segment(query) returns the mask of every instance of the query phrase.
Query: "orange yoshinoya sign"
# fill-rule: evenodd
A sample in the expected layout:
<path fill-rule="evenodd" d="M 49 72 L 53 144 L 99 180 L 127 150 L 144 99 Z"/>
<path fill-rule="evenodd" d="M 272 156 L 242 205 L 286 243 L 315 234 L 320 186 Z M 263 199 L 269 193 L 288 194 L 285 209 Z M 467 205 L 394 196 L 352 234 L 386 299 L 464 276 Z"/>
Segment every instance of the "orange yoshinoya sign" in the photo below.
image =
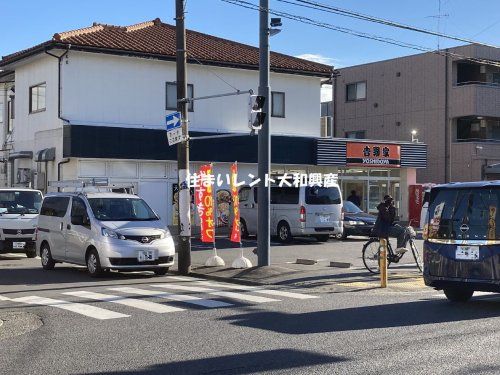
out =
<path fill-rule="evenodd" d="M 233 212 L 234 216 L 231 233 L 230 241 L 240 243 L 241 241 L 240 221 L 239 200 L 238 190 L 237 183 L 237 164 L 233 163 L 231 167 L 231 192 L 233 204 Z"/>
<path fill-rule="evenodd" d="M 214 242 L 214 210 L 213 187 L 211 184 L 202 184 L 196 188 L 196 193 L 195 195 L 197 211 L 200 218 L 201 234 L 201 242 Z M 212 165 L 204 165 L 200 167 L 199 175 L 212 175 L 213 173 Z"/>
<path fill-rule="evenodd" d="M 362 143 L 348 142 L 347 145 L 346 162 L 348 166 L 356 166 L 396 168 L 400 168 L 400 145 L 388 144 L 366 143 Z"/>

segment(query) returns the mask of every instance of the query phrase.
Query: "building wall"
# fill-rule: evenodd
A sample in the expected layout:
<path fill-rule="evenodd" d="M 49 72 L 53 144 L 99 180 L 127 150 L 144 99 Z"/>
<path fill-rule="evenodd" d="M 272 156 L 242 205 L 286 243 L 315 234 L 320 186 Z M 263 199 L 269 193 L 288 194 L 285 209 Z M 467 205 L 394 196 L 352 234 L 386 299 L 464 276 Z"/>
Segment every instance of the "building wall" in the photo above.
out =
<path fill-rule="evenodd" d="M 171 112 L 165 109 L 166 105 L 165 83 L 176 81 L 175 62 L 160 61 L 146 59 L 79 52 L 69 52 L 67 64 L 63 64 L 63 115 L 75 124 L 156 128 L 164 128 L 164 116 Z M 319 120 L 320 114 L 320 78 L 309 77 L 287 74 L 271 74 L 271 82 L 272 90 L 285 92 L 285 118 L 272 117 L 272 134 L 320 136 Z M 203 131 L 232 132 L 248 132 L 248 95 L 240 95 L 206 100 L 194 101 L 194 112 L 189 112 L 190 129 Z M 257 93 L 258 83 L 258 71 L 212 67 L 188 64 L 187 73 L 188 83 L 193 84 L 195 97 L 234 92 L 235 90 L 219 79 L 216 74 L 241 91 L 252 89 Z"/>
<path fill-rule="evenodd" d="M 446 57 L 435 54 L 427 53 L 341 69 L 341 75 L 338 79 L 336 114 L 336 136 L 344 136 L 346 131 L 366 130 L 366 138 L 406 141 L 411 139 L 410 131 L 414 129 L 418 131 L 417 138 L 428 145 L 428 168 L 417 171 L 417 181 L 421 183 L 430 182 L 441 183 L 445 182 L 445 103 L 446 79 L 445 75 Z M 471 172 L 466 165 L 477 165 L 469 147 L 454 142 L 456 130 L 454 119 L 464 116 L 481 116 L 500 117 L 500 88 L 480 85 L 456 86 L 457 76 L 455 60 L 449 58 L 449 107 L 451 151 L 451 181 L 463 180 L 467 176 L 473 179 L 480 179 L 480 173 Z M 457 57 L 468 56 L 500 60 L 500 51 L 493 48 L 469 45 L 450 49 Z M 346 84 L 360 81 L 367 81 L 367 100 L 346 103 Z"/>
<path fill-rule="evenodd" d="M 444 69 L 445 60 L 443 56 L 431 55 L 417 55 L 410 58 L 402 58 L 342 69 L 338 82 L 337 94 L 336 135 L 344 138 L 346 131 L 365 130 L 367 139 L 382 139 L 402 141 L 410 141 L 413 128 L 418 131 L 418 140 L 428 144 L 429 155 L 435 156 L 428 159 L 428 168 L 418 171 L 418 181 L 444 181 L 444 111 L 445 103 L 444 86 L 445 82 Z M 366 100 L 346 102 L 346 84 L 365 80 L 367 84 Z"/>

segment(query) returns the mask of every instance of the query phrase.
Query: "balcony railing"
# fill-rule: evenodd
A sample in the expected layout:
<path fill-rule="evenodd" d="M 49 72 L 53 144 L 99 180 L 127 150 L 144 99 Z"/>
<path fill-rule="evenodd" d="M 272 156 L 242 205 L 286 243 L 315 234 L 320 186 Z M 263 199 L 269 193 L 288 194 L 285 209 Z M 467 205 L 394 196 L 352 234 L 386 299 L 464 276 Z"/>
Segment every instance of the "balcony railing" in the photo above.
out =
<path fill-rule="evenodd" d="M 500 83 L 492 82 L 474 81 L 466 81 L 464 82 L 458 82 L 454 85 L 458 86 L 477 85 L 500 88 Z"/>

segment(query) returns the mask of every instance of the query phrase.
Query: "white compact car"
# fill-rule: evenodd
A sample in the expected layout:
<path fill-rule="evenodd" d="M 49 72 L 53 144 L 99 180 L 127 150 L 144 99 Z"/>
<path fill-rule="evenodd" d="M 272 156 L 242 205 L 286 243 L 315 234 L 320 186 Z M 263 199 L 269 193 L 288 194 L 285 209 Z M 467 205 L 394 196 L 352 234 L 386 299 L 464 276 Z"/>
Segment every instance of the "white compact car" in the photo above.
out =
<path fill-rule="evenodd" d="M 42 202 L 42 193 L 37 190 L 22 188 L 0 188 L 0 253 L 11 252 L 21 252 L 25 253 L 27 257 L 32 258 L 36 256 L 35 241 L 35 230 L 39 212 Z"/>
<path fill-rule="evenodd" d="M 95 277 L 110 269 L 123 271 L 136 270 L 152 270 L 158 275 L 164 275 L 174 263 L 175 246 L 171 235 L 165 224 L 143 199 L 135 195 L 106 192 L 91 192 L 87 193 L 54 193 L 46 196 L 43 201 L 38 222 L 36 246 L 44 269 L 52 269 L 57 262 L 65 262 L 86 266 L 90 275 Z"/>

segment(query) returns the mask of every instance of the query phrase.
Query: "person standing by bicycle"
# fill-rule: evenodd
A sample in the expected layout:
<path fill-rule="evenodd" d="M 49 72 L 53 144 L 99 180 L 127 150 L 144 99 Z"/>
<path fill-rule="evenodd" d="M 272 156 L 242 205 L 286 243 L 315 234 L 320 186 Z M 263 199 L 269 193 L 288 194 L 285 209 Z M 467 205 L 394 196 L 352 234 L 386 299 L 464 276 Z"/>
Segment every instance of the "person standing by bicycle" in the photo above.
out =
<path fill-rule="evenodd" d="M 397 248 L 395 253 L 401 255 L 409 250 L 404 247 L 407 241 L 405 237 L 405 229 L 398 224 L 395 224 L 396 214 L 396 210 L 392 196 L 386 194 L 383 201 L 377 206 L 378 214 L 372 233 L 375 237 L 387 239 L 390 237 L 397 237 Z"/>

